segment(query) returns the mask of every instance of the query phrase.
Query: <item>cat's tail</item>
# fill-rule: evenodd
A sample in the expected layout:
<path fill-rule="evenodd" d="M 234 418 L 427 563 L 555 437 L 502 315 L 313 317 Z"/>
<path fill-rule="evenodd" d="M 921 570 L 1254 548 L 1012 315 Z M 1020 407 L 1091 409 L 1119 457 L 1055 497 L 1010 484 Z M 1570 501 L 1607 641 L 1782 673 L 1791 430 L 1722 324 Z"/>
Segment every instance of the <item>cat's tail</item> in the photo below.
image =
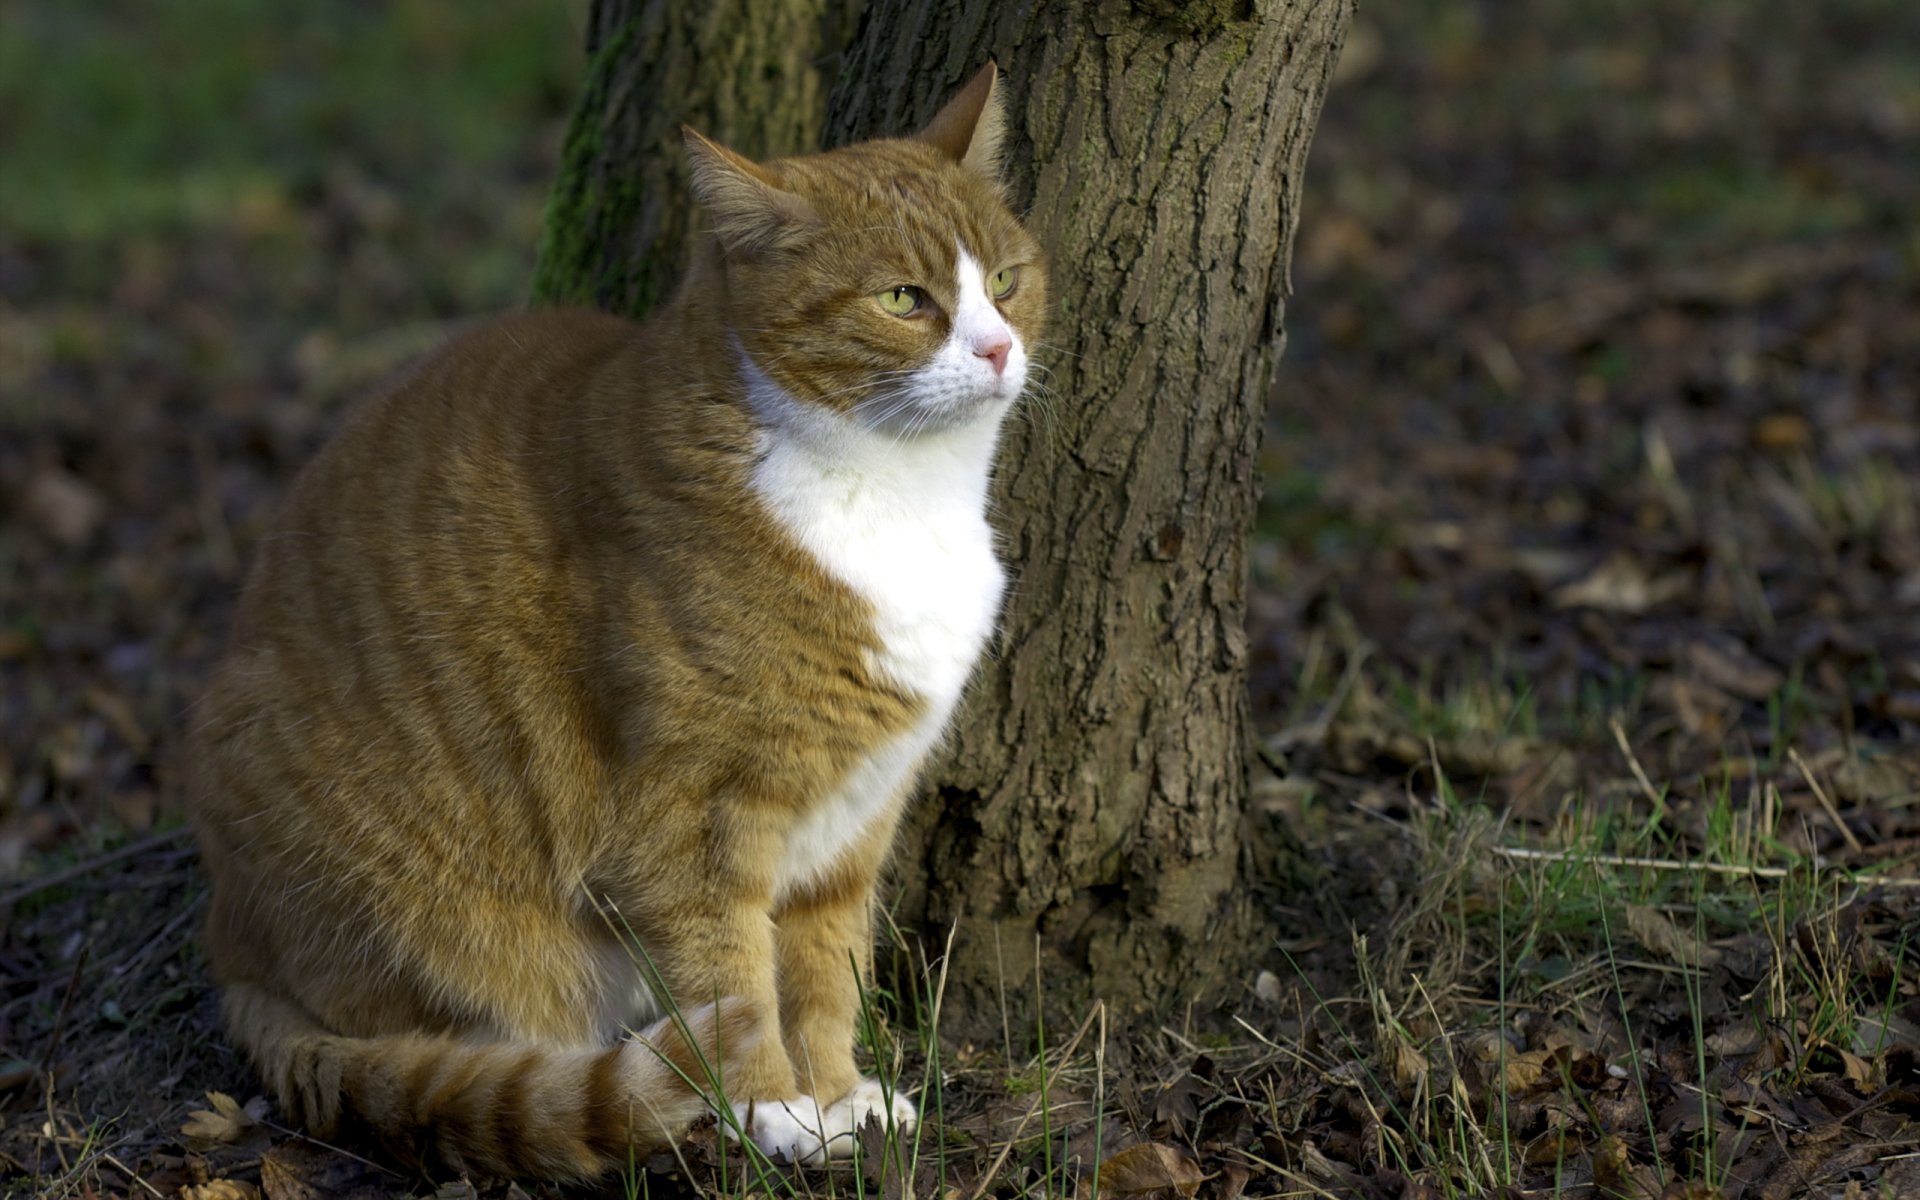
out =
<path fill-rule="evenodd" d="M 467 1041 L 448 1036 L 412 1035 L 354 1038 L 331 1034 L 298 1006 L 262 988 L 241 984 L 225 988 L 224 1007 L 228 1025 L 289 1116 L 319 1137 L 330 1137 L 344 1125 L 360 1126 L 415 1163 L 438 1159 L 454 1169 L 492 1176 L 590 1180 L 676 1143 L 695 1119 L 712 1110 L 701 1093 L 709 1088 L 709 1068 L 723 1074 L 753 1047 L 762 1025 L 752 1003 L 735 997 L 683 1013 L 684 1024 L 664 1020 L 628 1040 L 603 1048 L 574 1049 L 523 1043 Z"/>

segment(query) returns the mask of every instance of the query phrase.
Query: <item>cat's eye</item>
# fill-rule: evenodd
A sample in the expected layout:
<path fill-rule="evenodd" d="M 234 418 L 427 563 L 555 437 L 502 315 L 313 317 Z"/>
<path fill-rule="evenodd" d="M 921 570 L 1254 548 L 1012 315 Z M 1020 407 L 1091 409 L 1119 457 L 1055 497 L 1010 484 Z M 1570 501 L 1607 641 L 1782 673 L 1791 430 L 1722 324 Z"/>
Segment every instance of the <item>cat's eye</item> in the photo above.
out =
<path fill-rule="evenodd" d="M 876 300 L 886 312 L 899 317 L 913 316 L 921 307 L 924 297 L 921 289 L 910 286 L 898 286 L 875 295 Z"/>
<path fill-rule="evenodd" d="M 1018 277 L 1018 267 L 1006 267 L 995 273 L 990 282 L 993 298 L 997 300 L 1006 298 L 1014 290 Z"/>

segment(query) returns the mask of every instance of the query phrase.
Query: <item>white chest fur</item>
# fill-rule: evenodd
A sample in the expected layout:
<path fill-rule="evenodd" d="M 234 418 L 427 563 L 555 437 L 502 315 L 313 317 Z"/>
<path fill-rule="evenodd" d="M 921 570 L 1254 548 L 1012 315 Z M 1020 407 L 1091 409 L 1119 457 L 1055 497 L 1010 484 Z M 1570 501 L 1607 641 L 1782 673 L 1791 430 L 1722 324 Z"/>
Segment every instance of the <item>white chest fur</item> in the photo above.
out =
<path fill-rule="evenodd" d="M 926 708 L 920 723 L 859 762 L 832 795 L 815 805 L 792 833 L 776 887 L 783 895 L 819 876 L 876 821 L 887 817 L 943 731 L 992 630 L 1005 584 L 985 517 L 988 476 L 1002 407 L 960 427 L 906 440 L 827 413 L 795 413 L 793 399 L 770 393 L 771 383 L 759 375 L 755 401 L 763 413 L 773 404 L 786 409 L 770 427 L 752 483 L 776 519 L 834 577 L 870 603 L 879 646 L 870 667 L 923 698 Z"/>

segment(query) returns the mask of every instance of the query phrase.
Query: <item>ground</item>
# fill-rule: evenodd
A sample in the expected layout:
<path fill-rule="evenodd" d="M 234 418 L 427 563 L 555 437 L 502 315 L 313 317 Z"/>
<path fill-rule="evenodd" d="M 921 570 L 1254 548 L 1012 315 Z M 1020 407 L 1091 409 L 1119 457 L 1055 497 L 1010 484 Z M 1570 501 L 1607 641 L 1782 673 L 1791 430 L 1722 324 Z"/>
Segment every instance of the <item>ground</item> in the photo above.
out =
<path fill-rule="evenodd" d="M 934 1047 L 923 1005 L 880 997 L 876 1056 L 944 1118 L 913 1146 L 913 1194 L 1466 1195 L 1920 1196 L 1920 804 L 1920 243 L 1911 214 L 1920 174 L 1920 9 L 1900 0 L 1598 3 L 1528 0 L 1362 10 L 1312 155 L 1256 545 L 1255 698 L 1265 752 L 1255 814 L 1308 846 L 1307 879 L 1279 880 L 1271 959 L 1211 1013 L 1148 1030 L 1096 1010 L 1068 1029 L 1008 1031 L 1000 1045 Z M 435 1189 L 282 1130 L 218 1031 L 194 936 L 205 892 L 175 808 L 177 725 L 217 651 L 241 568 L 287 482 L 353 392 L 470 317 L 521 302 L 579 60 L 580 8 L 534 0 L 341 6 L 295 21 L 260 0 L 219 0 L 179 12 L 19 0 L 0 29 L 0 966 L 0 1191 L 49 1194 L 402 1195 Z M 770 1189 L 708 1132 L 615 1183 L 622 1193 Z M 874 1145 L 862 1172 L 797 1176 L 800 1191 L 901 1194 L 902 1170 Z"/>

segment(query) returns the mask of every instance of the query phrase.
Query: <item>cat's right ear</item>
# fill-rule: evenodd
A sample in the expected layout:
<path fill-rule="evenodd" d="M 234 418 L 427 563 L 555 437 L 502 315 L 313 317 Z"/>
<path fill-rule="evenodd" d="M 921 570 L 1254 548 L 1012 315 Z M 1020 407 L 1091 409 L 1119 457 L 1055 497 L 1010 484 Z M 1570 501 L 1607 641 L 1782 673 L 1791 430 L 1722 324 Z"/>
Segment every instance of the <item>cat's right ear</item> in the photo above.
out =
<path fill-rule="evenodd" d="M 689 156 L 694 194 L 707 213 L 712 230 L 730 253 L 748 256 L 790 245 L 816 217 L 806 199 L 779 187 L 772 174 L 750 160 L 700 134 L 689 126 L 681 127 Z"/>
<path fill-rule="evenodd" d="M 990 59 L 955 96 L 951 98 L 917 136 L 920 140 L 932 143 L 949 157 L 993 182 L 999 180 L 1000 153 L 1005 131 L 1005 121 L 998 83 L 997 65 Z"/>

